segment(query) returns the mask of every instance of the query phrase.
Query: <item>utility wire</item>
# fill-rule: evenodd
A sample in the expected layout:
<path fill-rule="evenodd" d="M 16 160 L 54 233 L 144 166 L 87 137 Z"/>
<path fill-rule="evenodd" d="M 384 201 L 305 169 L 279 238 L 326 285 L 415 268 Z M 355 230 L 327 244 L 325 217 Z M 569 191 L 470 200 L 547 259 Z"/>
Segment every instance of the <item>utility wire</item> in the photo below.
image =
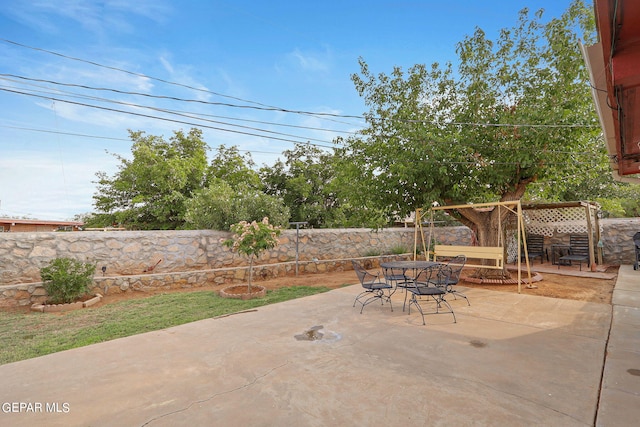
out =
<path fill-rule="evenodd" d="M 365 119 L 365 117 L 360 115 L 347 115 L 331 113 L 313 112 L 287 109 L 240 98 L 192 86 L 174 82 L 140 73 L 134 72 L 117 67 L 109 66 L 92 61 L 66 55 L 45 49 L 30 46 L 0 37 L 0 41 L 21 47 L 57 56 L 62 58 L 85 63 L 95 66 L 161 82 L 167 84 L 185 88 L 196 91 L 236 100 L 258 106 L 254 107 L 243 105 L 220 103 L 213 104 L 236 108 L 254 108 L 260 110 L 274 111 L 313 116 L 318 116 L 340 118 L 346 118 Z M 503 127 L 532 127 L 565 128 L 569 127 L 582 128 L 582 127 L 589 128 L 598 127 L 598 125 L 588 124 L 540 124 L 518 123 L 509 124 L 487 123 L 465 122 L 451 122 L 444 124 L 427 120 L 402 120 L 406 122 L 419 122 L 437 125 L 474 126 Z M 91 88 L 95 90 L 112 90 L 103 88 Z M 378 117 L 369 119 L 373 120 L 386 120 Z M 206 102 L 204 101 L 192 100 L 189 102 Z M 145 96 L 149 96 L 146 94 L 139 94 Z"/>
<path fill-rule="evenodd" d="M 97 91 L 107 91 L 122 94 L 139 96 L 157 99 L 162 99 L 182 102 L 197 103 L 207 105 L 219 106 L 235 108 L 250 109 L 270 111 L 274 111 L 291 113 L 318 116 L 325 116 L 345 118 L 356 118 L 363 119 L 363 116 L 341 115 L 332 113 L 314 112 L 310 112 L 284 109 L 279 107 L 261 106 L 260 107 L 219 102 L 215 102 L 193 99 L 183 98 L 165 95 L 154 95 L 146 93 L 128 91 L 110 88 L 96 87 L 85 85 L 59 82 L 45 79 L 38 79 L 12 74 L 2 73 L 0 76 L 10 77 L 25 80 L 52 84 L 62 86 L 73 87 Z"/>
<path fill-rule="evenodd" d="M 209 129 L 245 135 L 259 137 L 274 140 L 296 143 L 304 143 L 306 142 L 272 136 L 264 135 L 241 131 L 228 129 L 202 124 L 195 123 L 176 119 L 166 118 L 139 113 L 111 108 L 98 106 L 90 104 L 57 98 L 52 96 L 41 95 L 4 88 L 0 88 L 1 91 L 29 96 L 53 101 L 62 102 L 75 105 L 108 111 L 127 114 L 147 118 L 182 124 L 190 126 L 207 128 Z M 312 145 L 324 148 L 335 148 L 327 145 L 308 143 Z"/>
<path fill-rule="evenodd" d="M 181 117 L 198 120 L 205 122 L 218 124 L 238 128 L 282 136 L 302 139 L 308 141 L 314 141 L 329 145 L 330 141 L 297 135 L 284 133 L 270 130 L 219 121 L 203 118 L 196 113 L 188 113 L 137 104 L 126 102 L 94 97 L 77 94 L 69 95 L 69 92 L 62 92 L 62 94 L 68 95 L 73 98 L 88 99 L 94 101 L 110 103 L 135 108 L 146 109 L 158 112 L 175 115 Z M 31 91 L 32 94 L 39 93 L 49 95 L 60 94 L 60 92 L 40 91 Z M 102 108 L 98 106 L 94 106 L 94 108 Z M 26 94 L 29 92 L 23 92 Z"/>
<path fill-rule="evenodd" d="M 55 134 L 59 134 L 68 136 L 83 137 L 85 138 L 102 139 L 120 141 L 130 141 L 130 139 L 124 138 L 109 137 L 103 136 L 85 134 L 69 132 L 60 131 L 56 131 L 48 129 L 42 129 L 23 127 L 18 126 L 4 125 L 0 124 L 0 127 L 4 128 L 36 132 Z"/>
<path fill-rule="evenodd" d="M 42 129 L 17 126 L 0 124 L 0 128 L 14 129 L 35 132 L 66 135 L 70 136 L 97 139 L 102 139 L 120 141 L 126 141 L 130 142 L 131 140 L 127 138 L 120 138 L 86 134 L 60 131 L 57 131 L 49 129 Z M 576 152 L 553 150 L 549 150 L 544 153 L 553 154 L 584 156 L 593 156 L 593 152 Z M 281 152 L 251 150 L 238 150 L 238 151 L 250 153 L 277 154 L 281 154 Z M 450 144 L 449 142 L 443 141 L 431 141 L 435 144 Z M 470 162 L 458 162 L 461 164 L 477 164 L 477 160 Z M 455 163 L 455 162 L 446 160 L 438 161 L 438 162 L 447 163 Z M 425 160 L 428 162 L 433 160 Z M 509 165 L 513 163 L 505 163 Z"/>
<path fill-rule="evenodd" d="M 72 92 L 60 91 L 55 91 L 56 95 L 60 93 L 69 95 L 77 98 L 94 100 L 95 101 L 113 103 L 126 106 L 151 110 L 180 116 L 192 119 L 205 121 L 208 122 L 257 131 L 257 132 L 272 133 L 276 135 L 285 136 L 296 138 L 305 139 L 305 137 L 297 135 L 293 135 L 256 128 L 211 120 L 201 118 L 197 113 L 186 113 L 173 110 L 164 109 L 125 102 L 77 94 Z M 550 150 L 546 153 L 553 154 L 577 154 L 592 155 L 588 153 L 578 153 L 567 151 L 560 151 Z M 431 144 L 451 144 L 457 142 L 437 141 L 430 141 Z M 307 143 L 312 140 L 324 143 L 330 143 L 327 141 L 311 138 L 307 138 Z M 44 93 L 49 95 L 53 92 L 34 91 L 40 93 Z M 327 146 L 319 144 L 311 144 L 326 148 Z M 59 99 L 46 96 L 45 99 Z M 129 114 L 128 112 L 119 110 L 114 110 L 121 112 Z M 163 118 L 153 116 L 158 119 L 163 121 Z M 94 108 L 103 108 L 98 106 L 91 106 Z M 514 150 L 520 149 L 513 146 Z M 302 143 L 299 141 L 291 141 L 293 142 Z M 84 105 L 82 102 L 77 104 Z M 263 135 L 254 135 L 258 137 Z M 31 85 L 38 87 L 38 85 Z M 198 124 L 193 125 L 198 126 Z"/>
<path fill-rule="evenodd" d="M 123 138 L 109 137 L 97 135 L 84 134 L 71 132 L 57 131 L 49 129 L 41 129 L 24 127 L 18 126 L 6 125 L 0 124 L 0 128 L 14 129 L 19 130 L 34 132 L 46 133 L 53 134 L 59 134 L 67 136 L 87 138 L 96 139 L 100 139 L 131 142 L 131 140 L 127 138 Z M 253 153 L 266 154 L 281 154 L 281 152 L 270 151 L 254 150 L 244 150 L 238 149 L 239 152 Z"/>
<path fill-rule="evenodd" d="M 356 135 L 357 132 L 321 128 L 286 124 L 281 124 L 274 122 L 252 120 L 190 112 L 179 112 L 175 110 L 162 109 L 131 103 L 125 103 L 121 101 L 114 101 L 107 98 L 93 97 L 78 94 L 73 92 L 61 91 L 58 90 L 57 93 L 105 102 L 110 102 L 133 106 L 140 108 L 146 108 L 180 115 L 189 114 L 193 116 L 201 116 L 217 118 L 223 118 L 229 120 L 242 121 L 284 127 L 318 131 L 339 133 Z M 9 74 L 0 74 L 0 76 L 11 77 L 31 81 L 78 88 L 88 89 L 107 90 L 122 94 L 143 96 L 160 99 L 168 99 L 186 102 L 195 102 L 213 105 L 224 105 L 229 106 L 228 104 L 205 102 L 207 101 L 194 100 L 163 96 L 151 95 L 142 93 L 116 90 L 117 89 L 99 89 L 88 86 L 64 83 L 40 79 L 35 79 Z M 232 124 L 224 122 L 212 121 L 215 123 L 223 123 L 230 126 L 235 126 L 244 127 L 244 126 Z M 5 80 L 10 82 L 19 83 L 9 78 L 0 78 L 0 80 Z M 31 85 L 37 87 L 43 87 L 36 85 Z M 258 129 L 247 127 L 250 129 Z"/>
<path fill-rule="evenodd" d="M 33 47 L 6 39 L 0 38 L 1 41 L 21 47 L 57 56 L 62 58 L 85 63 L 95 66 L 120 72 L 135 76 L 157 81 L 167 84 L 185 88 L 196 91 L 252 104 L 258 107 L 245 106 L 230 104 L 224 106 L 239 108 L 250 108 L 262 110 L 283 112 L 304 115 L 325 117 L 348 118 L 364 119 L 361 116 L 319 112 L 311 112 L 299 110 L 291 110 L 241 98 L 223 94 L 205 89 L 174 82 L 140 73 L 134 72 L 120 68 L 101 64 L 96 62 L 70 56 L 56 52 L 41 48 Z"/>

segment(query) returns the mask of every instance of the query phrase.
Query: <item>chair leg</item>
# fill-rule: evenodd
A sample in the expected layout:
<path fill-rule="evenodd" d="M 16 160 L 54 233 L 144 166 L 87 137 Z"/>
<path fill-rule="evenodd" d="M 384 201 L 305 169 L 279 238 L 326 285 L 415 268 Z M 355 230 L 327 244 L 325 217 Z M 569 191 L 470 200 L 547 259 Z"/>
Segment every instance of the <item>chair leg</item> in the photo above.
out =
<path fill-rule="evenodd" d="M 454 323 L 457 323 L 457 319 L 456 319 L 454 311 L 450 305 L 443 296 L 437 297 L 430 295 L 431 299 L 433 299 L 436 304 L 436 310 L 434 314 L 440 314 L 441 302 L 449 309 L 446 313 L 451 313 L 454 319 Z M 425 317 L 423 310 L 416 297 L 416 294 L 412 294 L 409 304 L 408 315 L 410 315 L 411 304 L 415 304 L 422 317 L 423 325 L 426 325 L 424 315 Z"/>
<path fill-rule="evenodd" d="M 392 304 L 391 297 L 395 291 L 393 289 L 389 289 L 388 291 L 388 295 L 384 295 L 384 290 L 380 290 L 381 298 L 381 302 L 384 298 L 388 302 L 391 309 L 391 312 L 393 312 L 393 308 Z"/>
<path fill-rule="evenodd" d="M 441 297 L 437 299 L 438 303 L 438 307 L 440 307 L 440 302 L 444 303 L 447 307 L 453 316 L 454 320 L 454 323 L 458 323 L 457 322 L 454 311 L 450 305 L 442 295 Z M 435 296 L 434 299 L 435 300 L 436 300 Z M 438 312 L 438 308 L 437 311 L 435 312 Z"/>
<path fill-rule="evenodd" d="M 362 314 L 364 307 L 369 304 L 373 302 L 378 298 L 383 306 L 385 298 L 389 303 L 392 313 L 393 309 L 391 299 L 391 294 L 385 295 L 383 289 L 377 289 L 377 290 L 361 292 L 354 300 L 353 308 L 358 303 L 362 304 L 360 312 Z M 368 294 L 373 294 L 364 300 L 365 301 L 360 300 Z"/>
<path fill-rule="evenodd" d="M 422 317 L 423 323 L 423 325 L 426 325 L 424 317 L 424 314 L 420 305 L 417 301 L 415 293 L 414 295 L 413 293 L 409 303 L 408 310 L 408 315 L 412 314 L 411 313 L 410 311 L 411 309 L 411 305 L 414 304 L 415 304 Z"/>
<path fill-rule="evenodd" d="M 467 302 L 469 307 L 470 305 L 470 303 L 467 296 L 463 293 L 455 290 L 452 290 L 448 292 L 450 293 L 455 297 L 453 298 L 457 300 L 456 295 L 458 295 L 465 299 Z"/>
<path fill-rule="evenodd" d="M 408 285 L 404 287 L 404 294 L 405 292 L 403 307 L 403 311 L 404 313 L 405 309 L 407 301 L 407 297 L 410 292 L 407 289 Z M 415 298 L 415 294 L 411 294 L 413 295 L 411 296 Z"/>

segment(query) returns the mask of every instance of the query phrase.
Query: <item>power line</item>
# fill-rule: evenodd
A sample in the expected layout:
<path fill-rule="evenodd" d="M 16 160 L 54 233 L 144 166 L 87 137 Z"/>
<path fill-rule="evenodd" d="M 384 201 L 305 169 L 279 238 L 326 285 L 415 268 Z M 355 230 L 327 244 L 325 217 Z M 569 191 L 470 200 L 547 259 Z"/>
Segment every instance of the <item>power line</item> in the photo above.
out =
<path fill-rule="evenodd" d="M 110 140 L 131 142 L 131 140 L 127 138 L 108 137 L 104 136 L 61 131 L 57 131 L 49 129 L 41 129 L 7 125 L 0 124 L 0 128 L 4 128 L 35 132 L 55 134 L 59 134 L 67 136 L 87 138 L 96 139 L 101 139 Z M 238 149 L 239 152 L 253 153 L 264 154 L 283 154 L 280 152 L 271 151 L 255 150 L 244 150 Z"/>
<path fill-rule="evenodd" d="M 62 93 L 70 94 L 75 97 L 86 99 L 96 100 L 102 102 L 106 102 L 138 108 L 149 109 L 160 112 L 176 115 L 193 119 L 246 129 L 253 130 L 258 132 L 271 133 L 275 135 L 285 136 L 294 138 L 305 139 L 303 136 L 288 134 L 257 128 L 210 120 L 198 117 L 197 113 L 187 113 L 125 102 L 96 97 L 92 97 L 63 91 Z M 267 135 L 261 135 L 244 132 L 237 132 L 232 130 L 209 126 L 177 120 L 141 114 L 82 103 L 68 101 L 69 103 L 128 114 L 137 115 L 157 119 L 189 124 L 195 126 L 207 127 L 213 129 L 262 137 L 269 138 L 271 137 Z M 317 141 L 323 143 L 329 143 L 328 141 L 320 140 L 313 138 L 306 138 L 306 142 L 281 138 L 271 138 L 296 143 L 306 143 L 325 148 L 334 148 L 319 144 L 314 144 L 309 141 Z M 47 96 L 36 95 L 32 93 L 18 92 L 14 90 L 8 90 L 8 91 L 42 98 L 67 102 L 58 98 Z M 582 154 L 569 151 L 557 151 L 551 150 L 546 153 L 553 154 Z M 453 141 L 430 141 L 430 143 L 451 144 L 457 142 Z M 40 92 L 42 93 L 51 94 L 51 92 Z M 514 151 L 520 148 L 513 147 Z"/>
<path fill-rule="evenodd" d="M 257 107 L 234 105 L 236 104 L 221 104 L 229 107 L 242 108 L 250 108 L 269 111 L 275 111 L 313 116 L 321 116 L 341 118 L 350 118 L 363 119 L 363 116 L 337 114 L 333 113 L 317 112 L 312 112 L 300 110 L 292 110 L 266 104 L 241 98 L 223 94 L 216 92 L 155 77 L 144 74 L 131 71 L 116 67 L 104 65 L 96 62 L 70 56 L 56 52 L 41 48 L 33 47 L 6 39 L 0 38 L 1 41 L 21 47 L 57 56 L 62 58 L 85 63 L 102 68 L 120 72 L 135 76 L 157 81 L 170 85 L 181 87 L 200 92 L 231 99 L 256 105 Z"/>
<path fill-rule="evenodd" d="M 51 84 L 97 91 L 107 91 L 120 94 L 132 95 L 158 99 L 177 101 L 181 102 L 196 103 L 207 105 L 220 106 L 233 108 L 250 109 L 269 111 L 285 112 L 290 113 L 317 116 L 326 116 L 344 118 L 356 118 L 363 119 L 363 116 L 341 115 L 333 113 L 315 112 L 311 112 L 296 110 L 291 110 L 278 107 L 262 106 L 260 107 L 219 102 L 203 101 L 205 100 L 183 98 L 165 95 L 154 95 L 146 93 L 121 90 L 117 89 L 101 87 L 95 87 L 87 85 L 60 82 L 51 80 L 31 78 L 13 74 L 2 73 L 0 76 L 10 77 L 25 80 Z"/>
<path fill-rule="evenodd" d="M 21 130 L 35 132 L 57 134 L 76 137 L 122 141 L 130 142 L 132 140 L 125 138 L 120 138 L 86 134 L 60 131 L 45 129 L 32 128 L 0 124 L 0 128 L 4 128 Z M 581 156 L 593 156 L 593 152 L 576 152 L 553 150 L 549 150 L 545 153 L 552 154 L 559 154 Z M 474 165 L 479 163 L 475 161 L 457 162 L 446 160 L 425 160 L 425 162 L 434 162 L 452 164 Z M 241 152 L 267 154 L 280 154 L 282 152 L 254 150 L 239 150 Z M 450 144 L 450 142 L 442 141 L 432 141 L 436 144 Z M 498 164 L 517 164 L 514 162 L 504 162 Z M 577 162 L 580 164 L 588 163 L 590 162 Z M 493 162 L 494 165 L 499 163 Z"/>
<path fill-rule="evenodd" d="M 52 96 L 39 95 L 5 88 L 0 88 L 1 91 L 34 97 L 86 107 L 125 114 L 141 117 L 187 125 L 189 126 L 200 127 L 226 132 L 258 137 L 274 140 L 296 143 L 306 143 L 303 141 L 295 140 L 266 135 L 262 135 L 243 131 L 227 129 L 204 124 L 200 124 L 187 121 L 161 117 L 106 107 L 57 98 Z M 334 147 L 318 144 L 308 143 L 312 145 L 324 148 L 334 148 Z"/>
<path fill-rule="evenodd" d="M 59 82 L 51 80 L 37 79 L 11 74 L 0 74 L 0 76 L 6 76 L 4 78 L 0 77 L 0 80 L 4 80 L 15 83 L 19 82 L 6 77 L 11 77 L 23 80 L 42 83 L 93 90 L 102 90 L 109 91 L 121 94 L 142 96 L 157 99 L 167 99 L 176 101 L 200 103 L 209 105 L 230 106 L 229 104 L 210 102 L 193 99 L 189 99 L 157 95 L 153 95 L 137 92 L 124 91 L 116 89 L 102 88 L 95 88 L 90 86 Z M 334 129 L 329 129 L 306 126 L 294 125 L 272 122 L 257 120 L 243 119 L 232 117 L 198 113 L 189 113 L 209 117 L 253 123 L 266 124 L 276 126 L 319 131 L 349 134 L 356 134 L 357 132 L 346 131 Z M 106 102 L 123 102 L 119 101 L 113 101 L 107 98 L 91 97 L 72 92 L 58 91 L 60 93 L 69 94 L 89 99 L 100 100 Z M 130 104 L 143 108 L 154 108 L 136 104 Z M 175 110 L 162 110 L 166 112 L 175 112 Z M 31 85 L 37 87 L 43 87 L 36 85 Z"/>
<path fill-rule="evenodd" d="M 461 126 L 493 127 L 512 127 L 545 128 L 595 128 L 600 127 L 600 125 L 592 124 L 520 124 L 498 123 L 480 123 L 458 122 L 452 122 L 448 125 Z M 418 120 L 408 120 L 408 122 L 423 123 L 426 121 Z M 438 123 L 432 122 L 428 122 L 432 124 L 436 124 Z"/>
<path fill-rule="evenodd" d="M 185 88 L 196 91 L 252 104 L 260 107 L 255 107 L 232 104 L 220 103 L 210 103 L 214 105 L 220 105 L 235 108 L 251 108 L 260 110 L 273 111 L 313 116 L 317 116 L 340 118 L 344 118 L 367 119 L 363 116 L 359 115 L 348 115 L 287 109 L 224 94 L 151 76 L 141 73 L 131 71 L 116 67 L 104 65 L 96 62 L 66 55 L 45 49 L 30 46 L 0 37 L 0 41 L 33 50 L 42 52 L 75 61 L 86 63 L 91 65 L 157 81 L 167 84 Z M 464 126 L 495 127 L 529 127 L 552 128 L 593 128 L 599 126 L 594 124 L 548 124 L 514 123 L 510 124 L 496 123 L 461 122 L 453 122 L 441 123 L 436 121 L 422 120 L 396 120 L 400 122 L 409 122 L 426 123 L 443 126 L 445 125 Z M 88 86 L 77 85 L 75 86 L 96 90 L 108 90 L 118 92 L 114 89 L 102 88 L 95 88 Z M 162 98 L 162 96 L 156 96 L 145 94 L 131 92 L 121 91 L 121 93 L 125 93 Z M 386 120 L 379 117 L 370 117 L 371 120 Z M 198 102 L 207 103 L 206 101 L 196 100 L 188 100 L 188 102 Z M 163 97 L 167 99 L 174 99 L 171 97 Z M 61 83 L 50 82 L 54 84 L 63 84 Z M 174 100 L 187 100 L 177 98 Z"/>
<path fill-rule="evenodd" d="M 74 102 L 50 96 L 45 96 L 14 90 L 8 90 L 0 88 L 0 89 L 15 93 L 68 103 L 99 109 L 150 118 L 209 128 L 211 129 L 260 137 L 296 143 L 305 143 L 324 148 L 336 148 L 321 144 L 315 144 L 310 142 L 311 140 L 318 141 L 322 143 L 329 143 L 329 142 L 312 138 L 306 138 L 306 141 L 294 140 L 251 133 L 237 131 L 178 120 L 148 115 L 121 110 L 103 107 L 84 103 Z M 197 113 L 187 113 L 125 102 L 108 99 L 77 94 L 72 92 L 58 91 L 54 93 L 66 94 L 74 97 L 124 105 L 130 107 L 149 109 L 163 113 L 172 114 L 193 119 L 246 129 L 283 136 L 302 139 L 305 140 L 305 136 L 294 135 L 271 131 L 263 129 L 210 120 L 198 117 Z M 567 151 L 546 151 L 550 154 L 560 154 L 589 155 L 589 153 L 578 153 Z M 440 141 L 441 144 L 451 144 L 455 142 Z M 462 164 L 474 164 L 474 162 L 465 162 Z M 39 91 L 42 93 L 51 94 L 51 92 L 45 92 Z M 432 144 L 437 141 L 431 141 Z"/>
<path fill-rule="evenodd" d="M 98 139 L 112 140 L 121 141 L 130 141 L 129 139 L 123 138 L 109 137 L 94 135 L 85 134 L 69 132 L 59 131 L 44 129 L 31 128 L 15 126 L 7 125 L 0 125 L 0 127 L 5 128 L 20 130 L 35 132 L 47 133 L 64 135 L 69 136 L 89 138 Z"/>
<path fill-rule="evenodd" d="M 264 133 L 301 139 L 307 141 L 314 141 L 322 143 L 331 143 L 328 141 L 309 137 L 290 134 L 264 129 L 213 120 L 202 118 L 196 113 L 188 113 L 137 104 L 126 102 L 75 94 L 72 97 L 83 99 L 89 99 L 95 101 L 116 104 L 134 108 L 147 109 L 154 111 L 202 121 L 210 123 L 214 123 L 232 127 L 251 130 Z M 50 95 L 53 92 L 45 91 L 32 91 L 30 95 L 39 96 L 49 99 L 49 97 L 35 94 L 38 93 Z M 94 108 L 102 108 L 104 107 L 94 106 L 90 104 L 76 103 L 78 105 L 91 106 Z M 56 98 L 50 98 L 63 102 L 71 102 Z M 112 110 L 119 112 L 130 114 L 123 110 Z M 153 116 L 158 119 L 163 121 L 163 118 Z M 193 124 L 197 126 L 204 126 L 199 124 Z M 28 95 L 28 92 L 21 92 Z"/>

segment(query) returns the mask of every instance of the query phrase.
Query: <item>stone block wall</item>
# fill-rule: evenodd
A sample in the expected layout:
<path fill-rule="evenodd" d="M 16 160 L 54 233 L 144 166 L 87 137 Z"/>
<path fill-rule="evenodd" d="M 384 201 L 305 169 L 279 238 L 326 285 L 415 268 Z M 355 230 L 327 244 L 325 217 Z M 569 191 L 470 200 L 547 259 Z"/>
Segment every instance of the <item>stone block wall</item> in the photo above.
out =
<path fill-rule="evenodd" d="M 248 260 L 222 245 L 222 241 L 230 237 L 230 233 L 205 230 L 192 231 L 141 231 L 61 233 L 0 233 L 0 285 L 36 282 L 40 281 L 39 269 L 56 257 L 69 257 L 97 264 L 97 275 L 102 276 L 102 267 L 106 268 L 106 276 L 121 276 L 227 268 L 246 266 Z M 279 240 L 279 246 L 265 253 L 255 262 L 259 265 L 291 262 L 296 260 L 296 238 L 298 242 L 299 261 L 308 261 L 338 259 L 348 259 L 391 252 L 397 247 L 402 247 L 404 252 L 411 252 L 413 245 L 413 229 L 391 229 L 376 231 L 361 229 L 318 230 L 300 230 L 297 236 L 295 230 L 284 230 Z"/>
<path fill-rule="evenodd" d="M 184 231 L 119 231 L 109 232 L 91 231 L 71 233 L 0 233 L 0 306 L 42 302 L 46 297 L 38 271 L 52 259 L 58 257 L 69 257 L 96 263 L 95 290 L 101 292 L 122 292 L 155 288 L 197 287 L 199 283 L 220 284 L 245 281 L 248 273 L 247 260 L 220 243 L 230 237 L 230 233 L 207 230 Z M 379 255 L 398 253 L 402 247 L 406 253 L 412 252 L 415 236 L 413 228 L 393 228 L 376 231 L 365 229 L 320 229 L 284 230 L 280 238 L 280 245 L 262 256 L 257 262 L 254 273 L 257 280 L 288 275 L 318 273 L 351 269 L 351 259 L 364 259 L 373 268 L 379 261 Z M 632 238 L 635 232 L 640 231 L 640 219 L 602 219 L 603 229 L 602 238 L 605 263 L 611 264 L 631 264 L 636 259 Z M 466 226 L 435 228 L 434 240 L 439 244 L 466 245 L 471 244 L 471 232 Z M 296 266 L 296 240 L 298 248 L 298 262 Z"/>
<path fill-rule="evenodd" d="M 623 218 L 621 219 L 604 219 L 600 221 L 603 226 L 603 231 L 601 235 L 603 246 L 603 258 L 605 263 L 618 265 L 625 264 L 632 264 L 635 260 L 635 247 L 633 241 L 633 236 L 636 232 L 640 232 L 640 218 Z"/>

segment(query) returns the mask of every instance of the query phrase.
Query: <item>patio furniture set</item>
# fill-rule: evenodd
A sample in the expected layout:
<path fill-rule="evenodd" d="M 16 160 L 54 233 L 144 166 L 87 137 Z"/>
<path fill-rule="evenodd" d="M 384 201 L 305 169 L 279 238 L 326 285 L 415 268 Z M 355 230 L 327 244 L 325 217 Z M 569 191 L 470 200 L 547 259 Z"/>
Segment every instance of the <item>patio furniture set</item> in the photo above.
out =
<path fill-rule="evenodd" d="M 576 261 L 579 265 L 579 269 L 582 270 L 582 263 L 586 262 L 588 267 L 590 266 L 589 237 L 585 234 L 571 234 L 569 244 L 551 244 L 551 261 L 553 265 L 558 265 L 558 269 L 563 265 L 572 265 Z M 540 262 L 543 263 L 545 258 L 549 261 L 549 252 L 544 246 L 544 237 L 540 235 L 530 234 L 526 239 L 528 256 L 530 261 L 540 257 Z M 521 256 L 524 258 L 524 254 Z"/>
<path fill-rule="evenodd" d="M 451 313 L 455 324 L 456 320 L 452 307 L 445 298 L 452 294 L 455 300 L 459 295 L 470 305 L 468 298 L 462 293 L 455 289 L 468 257 L 493 260 L 493 265 L 482 265 L 486 268 L 503 268 L 503 248 L 464 247 L 466 254 L 453 255 L 457 249 L 461 253 L 460 246 L 436 245 L 435 252 L 439 257 L 446 256 L 449 261 L 441 263 L 437 256 L 434 261 L 398 261 L 381 263 L 382 272 L 371 273 L 356 261 L 352 261 L 354 269 L 363 288 L 362 292 L 356 296 L 353 305 L 361 304 L 360 314 L 365 306 L 373 302 L 388 303 L 393 311 L 391 297 L 398 289 L 404 292 L 403 312 L 407 308 L 410 315 L 412 306 L 419 311 L 425 324 L 425 314 Z M 590 266 L 589 240 L 587 235 L 571 235 L 569 244 L 551 244 L 551 260 L 553 265 L 570 265 L 577 262 L 581 271 L 583 262 Z M 527 253 L 530 261 L 540 257 L 540 262 L 549 261 L 549 252 L 544 246 L 544 236 L 531 234 L 526 236 Z M 633 268 L 637 269 L 640 261 L 640 232 L 633 237 L 636 247 L 636 262 Z M 433 311 L 426 311 L 422 306 L 428 302 L 436 303 Z"/>
<path fill-rule="evenodd" d="M 360 314 L 366 305 L 379 300 L 382 305 L 387 302 L 393 312 L 391 297 L 396 291 L 401 290 L 404 294 L 403 311 L 407 310 L 410 315 L 412 306 L 421 314 L 424 326 L 426 314 L 451 313 L 456 323 L 455 313 L 445 296 L 452 294 L 455 300 L 459 296 L 465 299 L 470 306 L 468 298 L 462 293 L 455 289 L 466 261 L 466 256 L 459 255 L 452 258 L 447 262 L 425 261 L 398 261 L 381 263 L 382 272 L 371 273 L 356 261 L 352 261 L 354 269 L 364 290 L 355 297 L 353 305 L 355 307 L 357 303 L 361 304 Z M 431 311 L 426 311 L 426 305 L 429 301 L 435 304 Z"/>

